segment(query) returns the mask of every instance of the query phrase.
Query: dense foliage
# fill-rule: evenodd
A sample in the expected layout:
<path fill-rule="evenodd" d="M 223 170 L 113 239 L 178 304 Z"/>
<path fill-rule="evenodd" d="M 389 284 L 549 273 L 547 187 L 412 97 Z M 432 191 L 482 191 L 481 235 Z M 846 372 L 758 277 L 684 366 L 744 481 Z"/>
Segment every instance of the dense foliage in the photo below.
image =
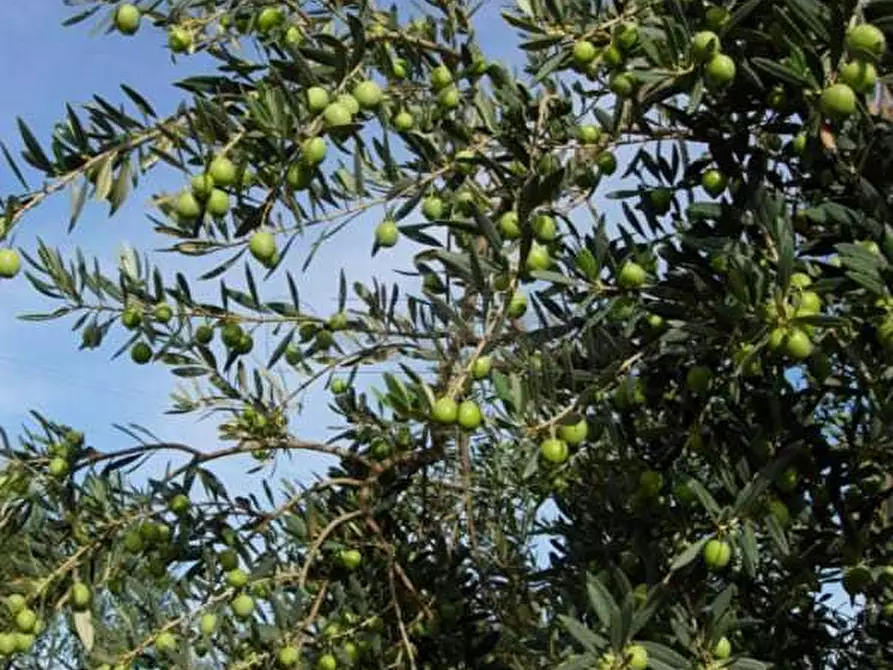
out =
<path fill-rule="evenodd" d="M 189 99 L 165 118 L 133 86 L 122 86 L 123 99 L 67 108 L 48 145 L 21 122 L 20 159 L 10 137 L 3 147 L 8 174 L 21 182 L 20 193 L 2 194 L 0 275 L 29 283 L 50 309 L 27 319 L 69 319 L 84 349 L 107 348 L 196 384 L 173 395 L 172 411 L 216 417 L 222 446 L 161 444 L 134 430 L 134 446 L 115 451 L 36 413 L 32 430 L 3 449 L 0 656 L 14 668 L 375 668 L 826 669 L 893 667 L 893 364 L 892 130 L 885 105 L 886 31 L 893 23 L 890 1 L 740 0 L 711 5 L 695 0 L 517 0 L 480 40 L 472 2 L 439 0 L 387 9 L 366 0 L 70 0 L 73 27 L 99 23 L 113 40 L 152 30 L 179 60 L 200 54 L 217 68 L 177 83 Z M 71 191 L 73 228 L 89 199 L 108 202 L 112 214 L 150 172 L 180 171 L 182 191 L 154 195 L 150 220 L 184 270 L 168 275 L 140 251 L 124 254 L 119 267 L 103 267 L 80 251 L 8 246 L 48 197 Z M 342 271 L 337 313 L 321 316 L 300 302 L 301 273 L 320 245 L 368 244 L 375 255 L 409 244 L 414 252 L 409 295 L 379 279 L 362 283 Z M 326 477 L 252 492 L 228 491 L 213 470 L 224 460 L 251 453 L 263 469 L 310 450 L 333 458 Z M 297 397 L 329 392 L 343 427 L 323 443 L 289 432 Z M 486 51 L 518 37 L 521 68 L 492 59 Z M 145 475 L 153 453 L 180 458 L 162 474 Z M 262 334 L 278 343 L 268 361 L 259 359 L 253 343 Z M 190 275 L 187 256 L 216 260 L 212 270 Z M 370 365 L 380 372 L 368 390 L 355 375 Z"/>

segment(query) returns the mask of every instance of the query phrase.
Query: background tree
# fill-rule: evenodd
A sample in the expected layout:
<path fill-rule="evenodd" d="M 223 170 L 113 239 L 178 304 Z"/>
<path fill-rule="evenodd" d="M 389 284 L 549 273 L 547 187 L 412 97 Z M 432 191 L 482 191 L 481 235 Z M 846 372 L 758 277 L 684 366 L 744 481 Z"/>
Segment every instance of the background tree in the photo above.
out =
<path fill-rule="evenodd" d="M 136 250 L 125 250 L 116 269 L 40 242 L 36 250 L 0 250 L 0 276 L 23 276 L 54 307 L 29 319 L 70 319 L 84 349 L 106 347 L 140 365 L 162 365 L 194 385 L 173 395 L 172 411 L 214 417 L 222 447 L 158 442 L 147 429 L 127 429 L 135 445 L 111 449 L 42 416 L 3 454 L 0 655 L 15 668 L 580 668 L 853 668 L 891 665 L 892 571 L 889 514 L 893 402 L 889 124 L 874 102 L 888 59 L 884 30 L 893 20 L 891 3 L 744 0 L 714 6 L 695 1 L 522 0 L 504 10 L 505 30 L 519 33 L 527 67 L 518 73 L 489 57 L 477 36 L 471 2 L 432 0 L 413 10 L 361 1 L 160 0 L 133 4 L 70 0 L 79 7 L 68 24 L 95 23 L 119 40 L 138 31 L 163 31 L 176 59 L 202 54 L 214 68 L 177 83 L 190 101 L 165 118 L 134 87 L 121 87 L 127 100 L 69 107 L 47 146 L 21 122 L 22 161 L 2 149 L 21 191 L 2 197 L 4 239 L 11 241 L 47 197 L 70 190 L 73 228 L 90 198 L 108 203 L 112 215 L 150 170 L 180 171 L 182 190 L 154 195 L 150 218 L 178 261 L 169 275 Z M 368 239 L 374 254 L 413 244 L 409 294 L 378 280 L 352 284 L 342 271 L 337 311 L 320 317 L 300 301 L 301 273 L 320 245 L 350 244 Z M 220 462 L 250 453 L 265 472 L 301 451 L 334 457 L 325 479 L 228 491 L 213 470 Z M 300 393 L 325 386 L 343 423 L 326 442 L 310 441 L 288 429 Z M 154 454 L 179 456 L 162 474 L 143 476 Z M 253 355 L 260 335 L 277 341 L 268 361 Z M 356 377 L 371 365 L 386 369 L 368 389 Z M 357 230 L 369 211 L 382 212 L 375 230 Z M 840 583 L 851 599 L 843 611 L 832 600 Z M 600 208 L 607 198 L 620 204 L 611 222 Z"/>

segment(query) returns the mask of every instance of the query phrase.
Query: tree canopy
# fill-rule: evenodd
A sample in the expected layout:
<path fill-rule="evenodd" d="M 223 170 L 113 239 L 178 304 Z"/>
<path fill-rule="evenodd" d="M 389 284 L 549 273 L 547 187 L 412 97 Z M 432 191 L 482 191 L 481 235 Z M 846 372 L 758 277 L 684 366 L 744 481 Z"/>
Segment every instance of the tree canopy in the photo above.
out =
<path fill-rule="evenodd" d="M 50 138 L 40 138 L 20 119 L 20 138 L 3 138 L 4 184 L 19 184 L 0 196 L 0 277 L 29 284 L 35 295 L 34 322 L 62 319 L 74 326 L 71 351 L 101 349 L 139 365 L 165 366 L 179 382 L 170 411 L 215 420 L 218 446 L 159 442 L 147 428 L 126 429 L 127 446 L 95 444 L 88 433 L 39 413 L 17 441 L 4 436 L 0 480 L 0 662 L 13 669 L 316 668 L 735 670 L 893 667 L 893 215 L 893 138 L 886 87 L 893 2 L 802 0 L 519 0 L 504 6 L 501 25 L 480 25 L 472 1 L 440 0 L 385 6 L 366 0 L 64 0 L 73 8 L 67 29 L 99 28 L 109 40 L 152 32 L 177 60 L 201 58 L 207 70 L 176 82 L 185 102 L 166 117 L 133 85 L 121 84 L 121 98 L 66 106 Z M 110 268 L 79 249 L 13 245 L 47 199 L 71 193 L 70 230 L 97 200 L 113 215 L 160 172 L 182 175 L 181 191 L 152 194 L 147 213 L 168 258 L 131 248 Z M 399 281 L 330 270 L 340 289 L 335 313 L 301 302 L 302 275 L 319 248 L 362 244 L 378 257 L 412 249 Z M 324 441 L 308 440 L 289 427 L 306 393 L 327 393 L 340 423 Z M 267 476 L 259 490 L 229 490 L 214 468 L 249 453 Z M 328 457 L 328 470 L 312 480 L 288 464 L 310 452 Z M 518 48 L 506 64 L 489 52 L 507 44 Z M 271 356 L 258 355 L 259 337 L 274 341 Z"/>

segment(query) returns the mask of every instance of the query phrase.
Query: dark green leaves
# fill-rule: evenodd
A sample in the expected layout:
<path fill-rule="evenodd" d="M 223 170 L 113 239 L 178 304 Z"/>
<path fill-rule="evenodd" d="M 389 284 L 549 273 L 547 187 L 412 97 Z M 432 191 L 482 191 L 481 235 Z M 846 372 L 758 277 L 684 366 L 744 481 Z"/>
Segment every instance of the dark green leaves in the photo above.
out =
<path fill-rule="evenodd" d="M 561 624 L 570 635 L 581 645 L 588 651 L 594 652 L 604 647 L 607 643 L 606 639 L 588 629 L 584 624 L 571 617 L 563 615 L 559 615 L 559 620 Z"/>
<path fill-rule="evenodd" d="M 619 625 L 620 610 L 612 595 L 600 579 L 592 575 L 587 575 L 586 588 L 590 605 L 604 628 L 611 630 Z"/>
<path fill-rule="evenodd" d="M 20 134 L 25 145 L 26 149 L 22 154 L 24 159 L 31 165 L 42 172 L 49 173 L 53 173 L 53 164 L 46 155 L 34 135 L 22 119 L 18 117 L 17 122 Z"/>

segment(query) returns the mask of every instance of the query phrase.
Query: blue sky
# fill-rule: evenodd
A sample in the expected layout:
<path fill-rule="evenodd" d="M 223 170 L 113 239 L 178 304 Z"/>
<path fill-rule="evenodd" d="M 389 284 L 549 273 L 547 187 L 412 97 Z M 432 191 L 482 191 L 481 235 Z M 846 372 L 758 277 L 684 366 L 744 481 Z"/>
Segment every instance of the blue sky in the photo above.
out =
<path fill-rule="evenodd" d="M 37 324 L 18 321 L 16 315 L 56 307 L 35 293 L 22 275 L 0 286 L 4 314 L 0 322 L 0 423 L 13 438 L 31 409 L 86 431 L 89 442 L 102 451 L 130 446 L 132 440 L 111 427 L 113 422 L 134 422 L 152 429 L 160 438 L 211 447 L 216 443 L 214 422 L 196 423 L 194 415 L 178 418 L 163 415 L 176 380 L 161 366 L 135 367 L 126 355 L 115 361 L 109 358 L 125 336 L 120 330 L 112 336 L 115 344 L 92 351 L 78 351 L 79 335 L 70 332 L 71 320 Z M 66 29 L 60 25 L 72 13 L 58 0 L 0 3 L 0 76 L 9 95 L 0 96 L 0 136 L 16 156 L 21 146 L 15 118 L 21 116 L 40 139 L 48 138 L 55 123 L 64 117 L 64 103 L 83 104 L 95 93 L 114 103 L 127 103 L 118 85 L 128 83 L 150 100 L 161 115 L 173 110 L 183 96 L 170 82 L 208 68 L 204 58 L 186 58 L 173 63 L 165 46 L 165 36 L 145 23 L 137 36 L 92 35 L 88 23 Z M 140 250 L 163 246 L 144 214 L 151 193 L 178 189 L 184 178 L 168 168 L 153 171 L 117 214 L 109 220 L 106 207 L 89 203 L 73 234 L 66 233 L 70 196 L 62 193 L 26 216 L 13 238 L 13 245 L 33 251 L 38 237 L 66 253 L 78 246 L 113 269 L 120 244 L 127 243 Z M 395 267 L 410 268 L 411 245 L 402 245 L 373 259 L 369 255 L 376 215 L 354 221 L 353 229 L 326 247 L 300 281 L 301 299 L 324 315 L 336 309 L 337 277 L 333 267 L 348 267 L 348 281 L 399 281 Z M 303 414 L 292 419 L 292 431 L 306 438 L 323 438 L 333 417 L 326 407 L 329 395 L 322 391 L 308 395 Z M 21 187 L 5 164 L 0 169 L 0 194 L 16 193 Z M 230 462 L 221 472 L 227 480 L 242 482 L 245 463 Z M 320 459 L 309 455 L 294 466 L 301 475 L 320 470 Z M 480 26 L 492 25 L 500 7 L 490 2 L 479 16 Z M 256 342 L 257 360 L 263 360 L 276 342 Z M 155 255 L 152 259 L 164 268 L 179 260 Z M 261 290 L 267 299 L 277 298 L 274 286 Z M 502 34 L 495 56 L 507 45 Z M 298 267 L 304 258 L 296 257 L 290 267 Z"/>

